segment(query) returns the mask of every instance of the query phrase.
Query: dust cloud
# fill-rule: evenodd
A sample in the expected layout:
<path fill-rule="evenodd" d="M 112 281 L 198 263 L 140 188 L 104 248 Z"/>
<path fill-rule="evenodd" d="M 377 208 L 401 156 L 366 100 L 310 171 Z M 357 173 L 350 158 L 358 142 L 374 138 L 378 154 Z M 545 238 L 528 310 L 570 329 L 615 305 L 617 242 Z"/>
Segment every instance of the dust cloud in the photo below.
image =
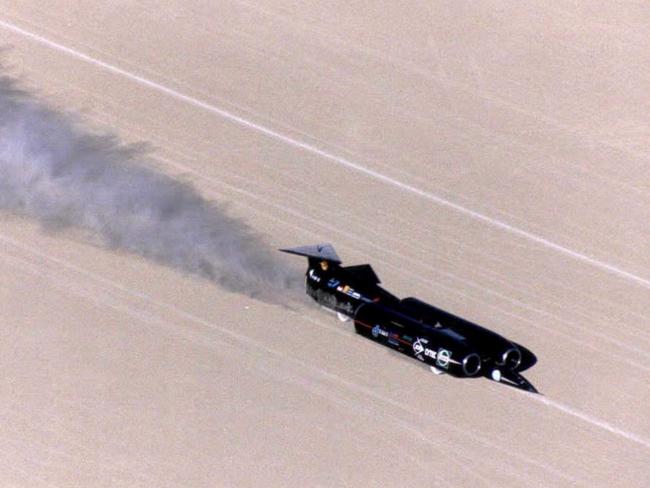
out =
<path fill-rule="evenodd" d="M 84 121 L 75 115 L 51 108 L 38 97 L 19 87 L 15 79 L 3 75 L 0 79 L 0 211 L 9 212 L 37 220 L 50 231 L 60 232 L 73 228 L 80 229 L 107 248 L 133 253 L 185 272 L 200 276 L 232 291 L 275 302 L 284 300 L 283 295 L 295 296 L 302 280 L 300 271 L 287 265 L 254 229 L 242 221 L 229 215 L 221 204 L 204 198 L 190 184 L 176 180 L 155 170 L 144 145 L 125 145 L 113 134 L 97 134 L 84 127 Z"/>

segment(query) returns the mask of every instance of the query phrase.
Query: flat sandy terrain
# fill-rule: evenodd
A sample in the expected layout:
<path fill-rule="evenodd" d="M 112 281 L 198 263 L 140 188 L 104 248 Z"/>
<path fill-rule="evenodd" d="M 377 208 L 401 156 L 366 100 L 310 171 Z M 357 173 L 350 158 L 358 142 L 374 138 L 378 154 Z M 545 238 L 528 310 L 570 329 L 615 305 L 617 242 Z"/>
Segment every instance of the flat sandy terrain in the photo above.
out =
<path fill-rule="evenodd" d="M 535 352 L 540 362 L 525 375 L 545 396 L 529 395 L 489 381 L 442 378 L 354 334 L 351 326 L 312 306 L 286 307 L 264 303 L 127 253 L 113 252 L 74 236 L 44 231 L 36 221 L 0 213 L 0 487 L 100 487 L 376 487 L 646 487 L 650 485 L 650 12 L 647 2 L 440 2 L 123 0 L 0 0 L 0 43 L 7 71 L 53 106 L 81 114 L 90 126 L 111 130 L 126 142 L 149 142 L 159 171 L 192 183 L 206 198 L 230 203 L 230 212 L 263 233 L 272 248 L 331 241 L 346 264 L 371 262 L 387 288 L 402 296 L 415 295 L 505 334 Z"/>

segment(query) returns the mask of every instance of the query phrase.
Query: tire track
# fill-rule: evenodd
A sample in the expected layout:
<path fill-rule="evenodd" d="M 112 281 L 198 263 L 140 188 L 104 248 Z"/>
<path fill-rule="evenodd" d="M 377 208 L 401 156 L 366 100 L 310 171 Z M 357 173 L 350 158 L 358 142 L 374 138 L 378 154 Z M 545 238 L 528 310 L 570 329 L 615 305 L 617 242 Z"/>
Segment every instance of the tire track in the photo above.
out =
<path fill-rule="evenodd" d="M 316 146 L 246 119 L 233 113 L 116 66 L 61 44 L 4 20 L 0 20 L 0 27 L 13 32 L 41 44 L 149 88 L 177 100 L 213 114 L 226 120 L 284 143 L 297 149 L 320 157 L 328 161 L 381 182 L 387 185 L 420 197 L 436 205 L 450 209 L 489 226 L 497 228 L 523 239 L 552 250 L 613 275 L 631 282 L 650 290 L 650 279 L 640 276 L 611 264 L 571 249 L 542 236 L 514 226 L 508 223 L 483 214 L 435 194 L 403 182 L 342 157 L 338 156 Z"/>

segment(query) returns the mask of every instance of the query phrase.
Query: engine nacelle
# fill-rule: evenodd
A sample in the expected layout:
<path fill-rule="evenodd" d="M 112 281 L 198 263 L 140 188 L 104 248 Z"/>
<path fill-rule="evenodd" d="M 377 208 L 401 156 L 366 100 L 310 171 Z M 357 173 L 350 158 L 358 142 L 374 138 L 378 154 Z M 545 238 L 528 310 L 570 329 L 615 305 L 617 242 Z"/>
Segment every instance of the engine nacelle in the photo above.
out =
<path fill-rule="evenodd" d="M 354 316 L 355 330 L 361 335 L 413 357 L 439 370 L 458 377 L 471 377 L 481 374 L 483 367 L 483 361 L 478 352 L 467 346 L 462 339 L 447 329 L 433 327 L 424 323 L 414 320 L 407 316 L 377 304 L 369 303 L 359 307 Z"/>
<path fill-rule="evenodd" d="M 516 370 L 521 363 L 522 359 L 522 354 L 520 350 L 516 346 L 512 345 L 507 348 L 495 362 L 497 365 L 501 366 L 505 369 L 510 370 Z"/>

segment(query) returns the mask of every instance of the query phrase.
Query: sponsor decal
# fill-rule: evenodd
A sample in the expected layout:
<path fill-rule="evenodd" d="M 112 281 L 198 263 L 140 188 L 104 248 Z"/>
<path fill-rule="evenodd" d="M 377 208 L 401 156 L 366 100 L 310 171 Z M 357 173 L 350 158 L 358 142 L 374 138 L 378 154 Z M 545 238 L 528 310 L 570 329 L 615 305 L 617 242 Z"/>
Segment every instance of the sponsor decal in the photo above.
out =
<path fill-rule="evenodd" d="M 310 279 L 311 279 L 317 283 L 321 281 L 321 278 L 315 274 L 315 270 L 313 269 L 311 269 L 308 274 Z"/>
<path fill-rule="evenodd" d="M 433 359 L 437 358 L 436 357 L 436 351 L 433 350 L 425 347 L 424 351 L 424 355 Z"/>
<path fill-rule="evenodd" d="M 333 284 L 329 284 L 334 280 L 332 279 L 328 285 L 331 289 L 332 288 L 336 287 L 336 290 L 353 298 L 358 300 L 361 299 L 361 294 L 357 292 L 348 285 L 339 286 L 340 282 L 338 281 Z"/>
<path fill-rule="evenodd" d="M 448 367 L 450 360 L 451 352 L 441 348 L 437 351 L 430 349 L 427 345 L 429 341 L 423 338 L 416 338 L 412 345 L 413 351 L 416 357 L 424 362 L 426 356 L 427 357 L 436 360 L 436 364 L 444 368 Z M 438 356 L 443 353 L 443 358 Z"/>
<path fill-rule="evenodd" d="M 422 360 L 421 356 L 425 349 L 424 343 L 429 342 L 425 339 L 417 338 L 413 343 L 412 347 L 415 355 L 420 357 Z"/>
<path fill-rule="evenodd" d="M 388 337 L 388 332 L 380 327 L 379 325 L 375 325 L 371 330 L 373 337 L 378 338 L 379 336 Z"/>
<path fill-rule="evenodd" d="M 333 288 L 337 287 L 340 283 L 340 281 L 334 278 L 332 278 L 328 281 L 327 286 L 329 288 Z"/>
<path fill-rule="evenodd" d="M 448 369 L 451 358 L 451 354 L 452 354 L 450 351 L 443 348 L 439 348 L 437 354 L 436 364 L 441 367 L 447 369 Z"/>

